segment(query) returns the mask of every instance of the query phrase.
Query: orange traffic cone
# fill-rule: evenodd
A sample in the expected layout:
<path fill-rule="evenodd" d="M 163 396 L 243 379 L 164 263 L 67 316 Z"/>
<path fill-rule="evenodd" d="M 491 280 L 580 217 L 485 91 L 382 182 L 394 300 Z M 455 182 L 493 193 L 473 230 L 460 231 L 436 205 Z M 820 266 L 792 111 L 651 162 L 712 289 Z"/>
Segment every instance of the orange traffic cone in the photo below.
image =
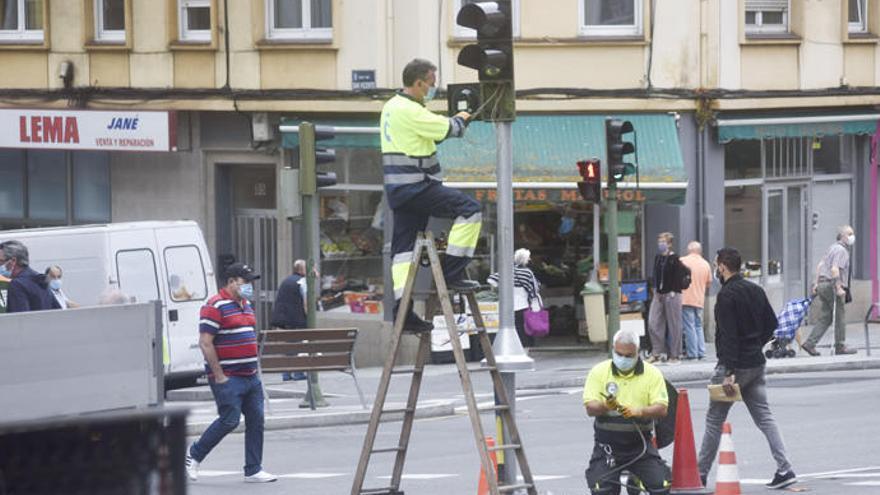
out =
<path fill-rule="evenodd" d="M 697 463 L 696 450 L 687 389 L 679 389 L 676 412 L 673 463 L 672 470 L 672 484 L 670 493 L 677 494 L 693 494 L 712 493 L 705 490 L 702 484 Z"/>
<path fill-rule="evenodd" d="M 715 495 L 741 495 L 741 489 L 739 479 L 731 427 L 730 423 L 724 422 L 723 426 L 718 457 L 718 465 L 715 490 Z"/>
<path fill-rule="evenodd" d="M 481 462 L 480 476 L 477 495 L 489 495 L 489 485 L 486 477 L 486 473 Z M 496 451 L 490 451 L 489 454 L 494 467 L 495 474 L 497 479 L 498 465 Z M 495 442 L 493 437 L 485 437 L 486 445 L 490 448 L 495 446 Z"/>

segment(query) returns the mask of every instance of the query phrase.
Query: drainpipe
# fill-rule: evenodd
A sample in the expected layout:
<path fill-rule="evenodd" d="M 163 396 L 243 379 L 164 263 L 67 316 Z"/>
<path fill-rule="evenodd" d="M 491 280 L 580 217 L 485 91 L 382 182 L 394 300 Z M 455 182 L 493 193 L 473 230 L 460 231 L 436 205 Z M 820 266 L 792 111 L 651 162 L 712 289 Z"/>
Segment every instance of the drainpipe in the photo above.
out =
<path fill-rule="evenodd" d="M 880 141 L 880 121 L 878 121 L 875 133 L 871 141 L 870 182 L 870 267 L 872 284 L 871 303 L 875 304 L 880 303 L 880 284 L 878 270 L 878 235 L 880 235 L 878 231 L 878 156 Z M 880 308 L 874 305 L 874 310 L 873 317 L 876 318 L 880 317 Z"/>

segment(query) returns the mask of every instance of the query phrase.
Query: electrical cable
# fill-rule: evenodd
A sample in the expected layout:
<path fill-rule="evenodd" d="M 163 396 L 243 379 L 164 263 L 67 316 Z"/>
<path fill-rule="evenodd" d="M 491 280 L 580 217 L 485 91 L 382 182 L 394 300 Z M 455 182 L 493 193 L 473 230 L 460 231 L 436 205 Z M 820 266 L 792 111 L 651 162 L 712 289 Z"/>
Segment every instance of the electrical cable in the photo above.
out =
<path fill-rule="evenodd" d="M 625 469 L 631 466 L 644 457 L 647 452 L 647 440 L 643 432 L 634 419 L 630 418 L 631 423 L 635 426 L 639 434 L 643 444 L 642 452 L 631 460 L 613 469 L 599 477 L 597 483 L 604 481 L 629 489 L 630 487 L 641 491 L 641 488 L 624 483 L 618 480 L 606 479 L 615 474 L 620 475 Z"/>

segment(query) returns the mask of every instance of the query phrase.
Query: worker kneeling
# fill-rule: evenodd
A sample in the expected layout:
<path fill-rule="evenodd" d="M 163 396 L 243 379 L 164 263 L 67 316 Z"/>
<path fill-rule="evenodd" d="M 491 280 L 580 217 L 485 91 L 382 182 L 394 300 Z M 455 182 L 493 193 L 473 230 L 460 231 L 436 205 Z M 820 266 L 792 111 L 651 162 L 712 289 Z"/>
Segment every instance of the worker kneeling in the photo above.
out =
<path fill-rule="evenodd" d="M 639 479 L 635 486 L 653 495 L 669 493 L 671 476 L 670 470 L 652 443 L 652 430 L 654 421 L 667 415 L 668 396 L 664 377 L 658 369 L 638 358 L 638 346 L 639 338 L 633 331 L 621 330 L 614 335 L 612 359 L 601 362 L 591 369 L 585 381 L 583 400 L 588 416 L 594 417 L 595 444 L 586 473 L 589 488 L 593 494 L 619 494 L 621 473 L 627 471 Z"/>

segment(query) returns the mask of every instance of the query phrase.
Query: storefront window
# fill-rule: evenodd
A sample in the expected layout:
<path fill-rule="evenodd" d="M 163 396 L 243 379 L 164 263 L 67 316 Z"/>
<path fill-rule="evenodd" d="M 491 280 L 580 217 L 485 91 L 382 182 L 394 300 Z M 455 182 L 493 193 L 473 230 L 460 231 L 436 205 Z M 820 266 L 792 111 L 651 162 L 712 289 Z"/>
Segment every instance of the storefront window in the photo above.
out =
<path fill-rule="evenodd" d="M 42 220 L 65 220 L 67 216 L 67 166 L 64 152 L 58 151 L 29 151 L 27 160 L 28 178 L 28 211 L 31 218 Z"/>
<path fill-rule="evenodd" d="M 762 177 L 761 156 L 761 141 L 757 140 L 744 140 L 740 141 L 734 141 L 725 145 L 725 179 L 728 180 L 758 178 Z"/>
<path fill-rule="evenodd" d="M 762 217 L 761 213 L 762 199 L 761 186 L 738 186 L 734 187 L 727 187 L 725 191 L 725 239 L 726 244 L 739 250 L 743 260 L 745 277 L 759 277 L 761 265 L 761 247 Z"/>
<path fill-rule="evenodd" d="M 73 213 L 75 222 L 110 222 L 110 192 L 109 159 L 108 154 L 100 152 L 78 152 L 73 154 Z"/>
<path fill-rule="evenodd" d="M 17 218 L 23 216 L 24 212 L 24 152 L 20 150 L 0 150 L 0 218 Z"/>
<path fill-rule="evenodd" d="M 811 145 L 813 156 L 813 168 L 815 174 L 841 174 L 852 173 L 854 168 L 853 165 L 856 159 L 855 152 L 855 136 L 827 136 L 814 138 Z"/>

